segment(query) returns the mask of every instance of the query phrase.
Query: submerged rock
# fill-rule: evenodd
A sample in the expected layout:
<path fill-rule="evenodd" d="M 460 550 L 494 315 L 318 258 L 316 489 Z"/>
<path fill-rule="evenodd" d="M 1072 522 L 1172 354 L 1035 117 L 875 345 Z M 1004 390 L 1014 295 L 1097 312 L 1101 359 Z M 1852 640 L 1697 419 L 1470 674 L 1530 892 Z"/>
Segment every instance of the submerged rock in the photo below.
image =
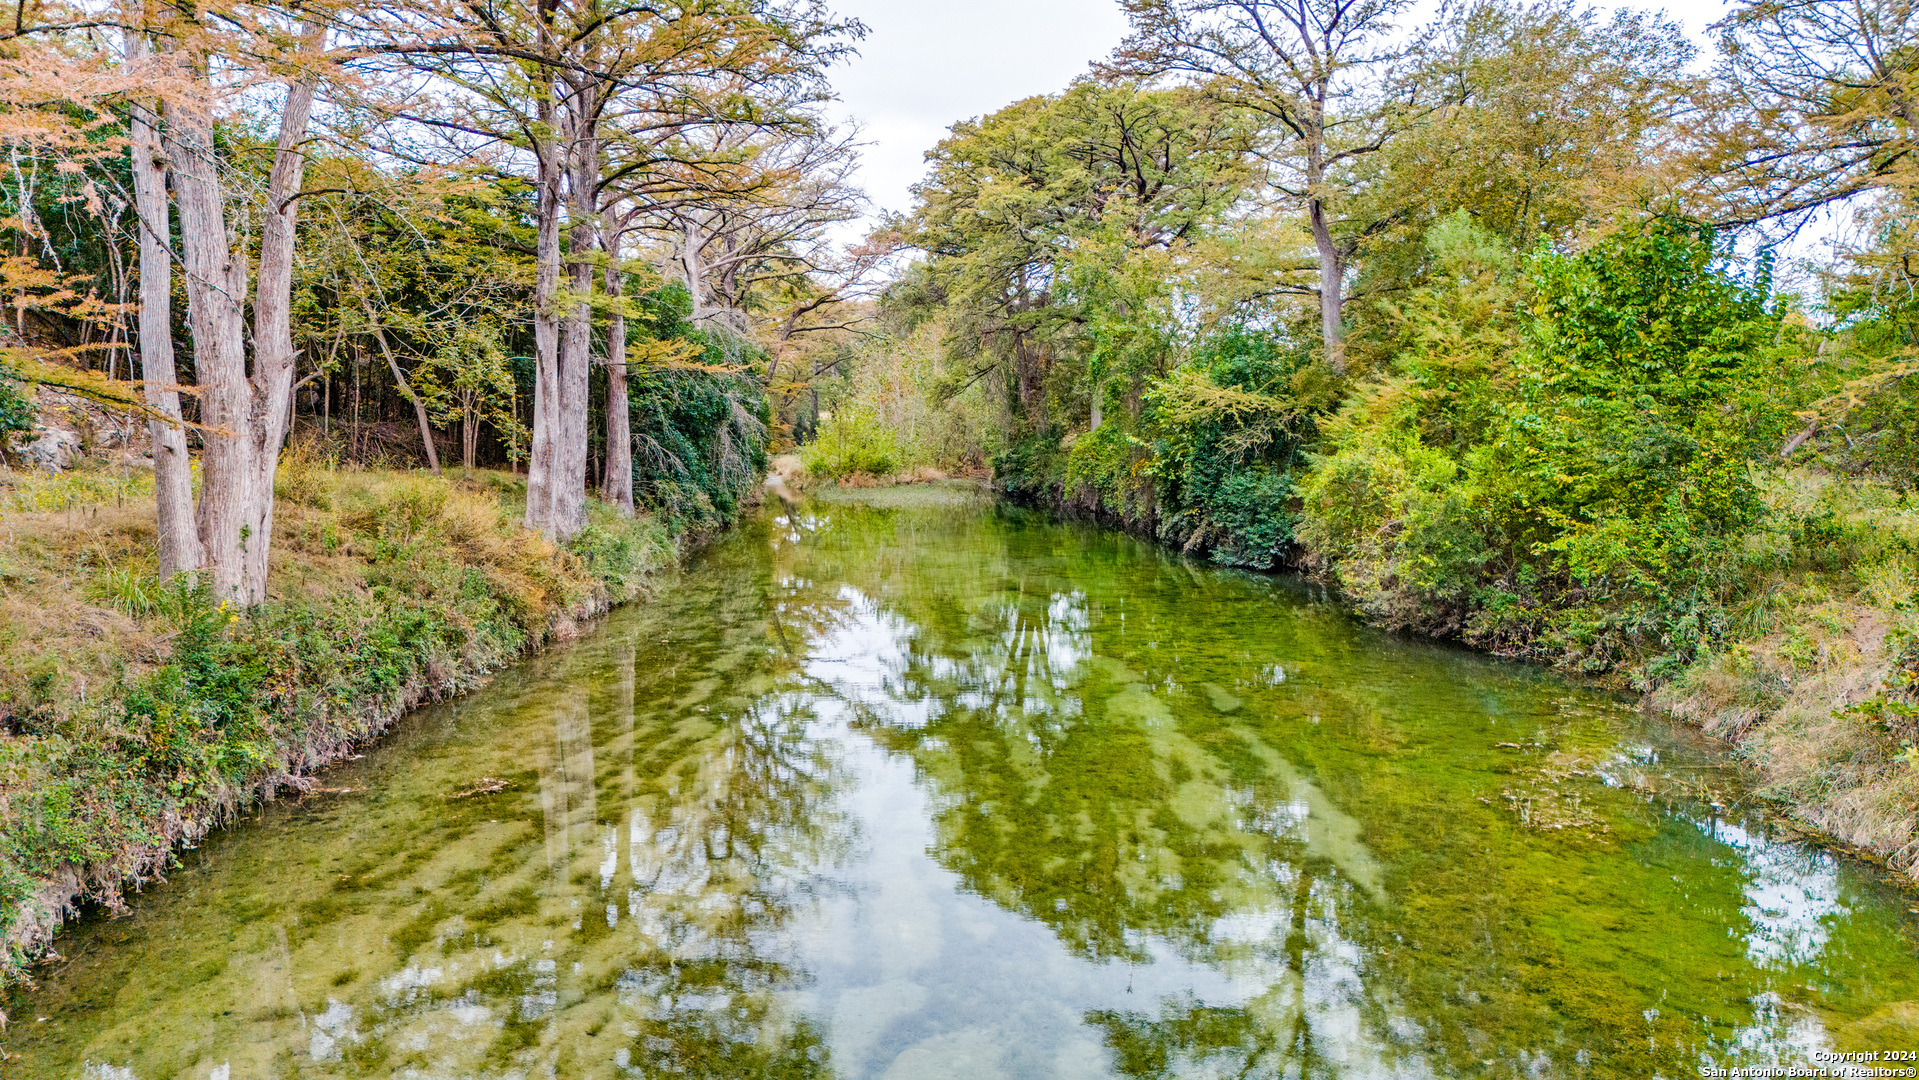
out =
<path fill-rule="evenodd" d="M 1219 713 L 1228 714 L 1238 710 L 1244 705 L 1243 700 L 1216 683 L 1208 682 L 1201 684 L 1201 688 L 1210 705 Z"/>

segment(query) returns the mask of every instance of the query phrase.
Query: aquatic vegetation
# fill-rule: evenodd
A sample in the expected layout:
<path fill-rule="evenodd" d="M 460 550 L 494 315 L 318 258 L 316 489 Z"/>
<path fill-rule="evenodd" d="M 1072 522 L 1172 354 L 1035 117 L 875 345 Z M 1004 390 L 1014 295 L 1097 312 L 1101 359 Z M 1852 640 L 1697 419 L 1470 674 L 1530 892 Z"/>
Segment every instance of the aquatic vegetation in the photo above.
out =
<path fill-rule="evenodd" d="M 1859 867 L 1775 837 L 1745 805 L 1740 777 L 1677 727 L 1536 670 L 1370 631 L 1296 582 L 1193 564 L 1127 536 L 1061 525 L 973 498 L 895 500 L 882 490 L 862 504 L 846 492 L 746 526 L 653 596 L 587 636 L 398 726 L 390 741 L 321 781 L 347 792 L 279 802 L 204 843 L 124 918 L 91 920 L 61 943 L 69 962 L 5 1006 L 50 1020 L 8 1029 L 6 1048 L 37 1075 L 76 1076 L 88 1062 L 146 1079 L 229 1066 L 233 1074 L 386 1077 L 406 1069 L 496 1079 L 551 1066 L 561 1075 L 858 1078 L 897 1073 L 1149 1077 L 1675 1075 L 1698 1066 L 1803 1061 L 1809 1047 L 1905 1036 L 1919 988 L 1906 900 Z"/>

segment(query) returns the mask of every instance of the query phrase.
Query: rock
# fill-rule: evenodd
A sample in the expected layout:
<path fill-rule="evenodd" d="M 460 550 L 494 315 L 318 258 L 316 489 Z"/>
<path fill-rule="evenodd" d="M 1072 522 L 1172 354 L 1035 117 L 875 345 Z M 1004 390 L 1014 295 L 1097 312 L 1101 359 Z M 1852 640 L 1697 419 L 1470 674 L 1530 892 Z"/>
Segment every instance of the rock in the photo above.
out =
<path fill-rule="evenodd" d="M 1243 706 L 1243 700 L 1218 684 L 1208 682 L 1200 684 L 1202 691 L 1213 708 L 1220 713 L 1232 713 Z"/>
<path fill-rule="evenodd" d="M 108 460 L 131 453 L 145 454 L 144 438 L 136 447 L 132 436 L 140 425 L 128 418 L 111 415 L 94 403 L 72 395 L 40 387 L 35 395 L 36 422 L 27 436 L 14 439 L 15 455 L 26 468 L 56 472 L 76 467 L 92 452 Z"/>
<path fill-rule="evenodd" d="M 127 432 L 123 427 L 103 416 L 92 425 L 94 448 L 98 451 L 116 450 L 125 448 L 130 441 L 127 437 Z"/>
<path fill-rule="evenodd" d="M 52 471 L 61 471 L 72 467 L 83 456 L 82 438 L 76 433 L 66 429 L 35 426 L 32 433 L 34 439 L 20 448 L 19 456 L 26 465 Z"/>

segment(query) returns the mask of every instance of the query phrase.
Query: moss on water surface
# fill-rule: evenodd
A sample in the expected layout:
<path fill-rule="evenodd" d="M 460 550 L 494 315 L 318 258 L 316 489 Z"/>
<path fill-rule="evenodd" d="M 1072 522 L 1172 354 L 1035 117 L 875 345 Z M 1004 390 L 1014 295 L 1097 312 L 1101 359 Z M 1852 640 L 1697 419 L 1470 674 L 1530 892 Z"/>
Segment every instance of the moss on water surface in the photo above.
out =
<path fill-rule="evenodd" d="M 2 1077 L 396 1076 L 753 1077 L 1679 1076 L 1701 1066 L 1804 1062 L 1814 1048 L 1919 1047 L 1919 975 L 1909 902 L 1868 870 L 1773 835 L 1733 772 L 1682 731 L 1541 672 L 1372 632 L 1289 581 L 1196 566 L 1123 537 L 1060 526 L 962 499 L 876 505 L 837 497 L 750 524 L 643 607 L 619 612 L 594 634 L 411 720 L 366 758 L 328 772 L 323 786 L 351 791 L 278 804 L 204 844 L 124 918 L 90 920 L 62 944 L 66 963 L 11 999 Z M 483 777 L 509 780 L 503 791 L 466 796 Z"/>

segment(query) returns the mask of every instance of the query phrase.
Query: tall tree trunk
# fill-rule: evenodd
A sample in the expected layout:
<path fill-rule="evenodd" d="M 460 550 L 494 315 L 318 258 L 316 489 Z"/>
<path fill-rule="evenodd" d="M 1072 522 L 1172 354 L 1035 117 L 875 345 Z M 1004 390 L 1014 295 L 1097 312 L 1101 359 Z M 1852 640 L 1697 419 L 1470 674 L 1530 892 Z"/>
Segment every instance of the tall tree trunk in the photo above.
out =
<path fill-rule="evenodd" d="M 1031 343 L 1025 330 L 1015 330 L 1015 364 L 1017 372 L 1017 392 L 1031 432 L 1040 432 L 1046 429 L 1047 423 L 1043 390 L 1044 380 L 1044 346 Z"/>
<path fill-rule="evenodd" d="M 611 302 L 606 329 L 605 465 L 601 485 L 601 497 L 625 515 L 633 515 L 632 450 L 626 364 L 626 322 L 618 303 L 623 293 L 622 273 L 618 257 L 619 235 L 615 214 L 609 208 L 603 224 L 603 244 L 608 258 L 603 277 L 605 293 Z"/>
<path fill-rule="evenodd" d="M 135 204 L 140 231 L 140 287 L 139 346 L 144 399 L 152 413 L 148 425 L 154 466 L 159 577 L 164 581 L 179 573 L 198 570 L 205 562 L 194 516 L 190 460 L 177 384 L 178 377 L 171 333 L 171 265 L 169 208 L 166 191 L 167 161 L 144 103 L 130 109 L 130 147 Z M 148 54 L 144 34 L 128 31 L 125 46 L 127 60 L 134 63 Z"/>
<path fill-rule="evenodd" d="M 559 539 L 571 539 L 585 527 L 590 425 L 591 302 L 593 261 L 598 215 L 598 154 L 593 117 L 595 87 L 573 87 L 567 101 L 568 214 L 567 304 L 560 330 L 558 365 L 558 438 L 548 481 L 551 509 L 550 534 Z"/>
<path fill-rule="evenodd" d="M 411 387 L 397 361 L 366 297 L 362 295 L 361 302 L 363 310 L 369 320 L 369 325 L 402 397 L 412 405 L 423 447 L 430 469 L 435 476 L 441 475 L 441 469 L 428 415 L 424 405 Z"/>
<path fill-rule="evenodd" d="M 704 246 L 707 238 L 696 212 L 690 211 L 682 216 L 683 238 L 679 259 L 691 302 L 690 322 L 699 326 L 706 317 L 706 306 L 704 302 L 706 272 L 702 262 Z"/>
<path fill-rule="evenodd" d="M 1321 311 L 1322 341 L 1327 363 L 1335 375 L 1344 375 L 1346 370 L 1343 330 L 1343 287 L 1344 257 L 1332 235 L 1323 196 L 1327 152 L 1325 143 L 1324 104 L 1330 92 L 1330 85 L 1323 80 L 1314 86 L 1314 106 L 1306 118 L 1305 145 L 1308 219 L 1319 261 L 1318 290 Z"/>
<path fill-rule="evenodd" d="M 582 220 L 576 210 L 570 222 L 568 281 L 569 303 L 561 329 L 559 361 L 559 438 L 550 479 L 553 534 L 559 539 L 571 539 L 585 526 L 588 463 L 591 342 L 591 311 L 593 228 L 591 215 Z"/>
<path fill-rule="evenodd" d="M 289 84 L 268 182 L 260 242 L 260 262 L 254 297 L 254 373 L 248 378 L 244 335 L 247 274 L 243 253 L 230 248 L 212 146 L 210 117 L 200 108 L 179 109 L 169 116 L 172 156 L 189 300 L 189 313 L 201 383 L 206 446 L 197 522 L 217 596 L 248 607 L 264 599 L 274 511 L 273 481 L 280 449 L 286 436 L 293 381 L 294 355 L 290 330 L 291 277 L 299 192 L 305 161 L 303 149 L 316 88 L 315 80 L 304 76 Z M 314 52 L 323 45 L 324 28 L 309 24 L 300 35 Z"/>
<path fill-rule="evenodd" d="M 462 408 L 462 455 L 463 475 L 469 476 L 475 465 L 477 449 L 478 421 L 478 412 L 473 399 L 473 392 L 469 390 L 463 393 Z"/>
<path fill-rule="evenodd" d="M 1344 375 L 1346 370 L 1342 312 L 1344 258 L 1331 234 L 1322 202 L 1316 196 L 1309 201 L 1310 224 L 1319 259 L 1319 296 L 1321 312 L 1323 345 L 1328 363 L 1335 375 Z"/>
<path fill-rule="evenodd" d="M 269 179 L 254 300 L 254 332 L 253 413 L 250 492 L 243 528 L 250 532 L 245 544 L 245 594 L 248 605 L 265 599 L 274 518 L 276 465 L 290 425 L 296 355 L 291 336 L 291 296 L 299 195 L 304 177 L 307 138 L 318 79 L 308 75 L 289 83 Z M 309 56 L 324 48 L 325 27 L 315 21 L 301 25 L 300 34 Z"/>
<path fill-rule="evenodd" d="M 244 301 L 248 277 L 241 256 L 230 248 L 221 190 L 214 163 L 210 118 L 195 105 L 170 107 L 167 131 L 180 227 L 190 332 L 193 338 L 203 426 L 202 489 L 195 516 L 214 592 L 223 599 L 242 599 L 244 578 L 242 523 L 250 444 L 244 435 L 251 419 L 251 389 L 246 376 Z"/>
<path fill-rule="evenodd" d="M 360 450 L 362 439 L 362 371 L 363 349 L 357 342 L 349 351 L 352 368 L 352 384 L 350 396 L 351 419 L 349 433 L 348 460 L 357 464 L 361 461 Z"/>
<path fill-rule="evenodd" d="M 560 252 L 559 227 L 561 169 L 553 134 L 554 111 L 551 102 L 551 73 L 546 74 L 548 92 L 536 107 L 544 132 L 537 148 L 536 237 L 536 272 L 534 306 L 535 370 L 528 462 L 525 526 L 551 537 L 555 535 L 550 489 L 559 424 L 559 346 L 558 295 Z"/>

